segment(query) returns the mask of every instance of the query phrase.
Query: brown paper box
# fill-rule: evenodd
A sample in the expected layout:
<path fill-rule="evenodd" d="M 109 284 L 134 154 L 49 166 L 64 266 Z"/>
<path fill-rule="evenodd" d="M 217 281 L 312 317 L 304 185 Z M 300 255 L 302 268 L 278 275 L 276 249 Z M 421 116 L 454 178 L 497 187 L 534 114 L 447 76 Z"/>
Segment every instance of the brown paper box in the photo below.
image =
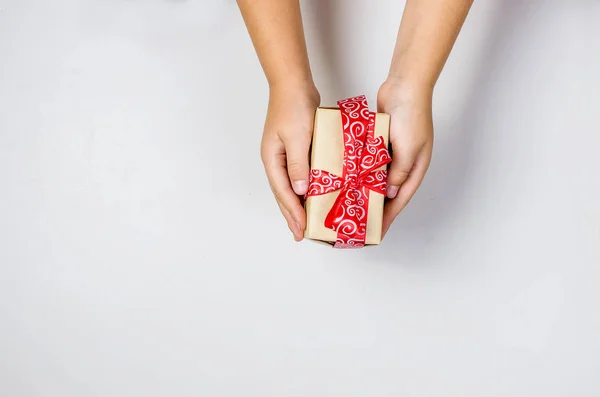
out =
<path fill-rule="evenodd" d="M 343 131 L 340 110 L 336 108 L 318 108 L 316 113 L 312 144 L 311 163 L 311 169 L 319 169 L 324 170 L 342 177 L 344 148 L 343 143 Z M 308 197 L 305 204 L 307 216 L 307 227 L 305 233 L 305 238 L 334 244 L 338 233 L 325 227 L 324 222 L 327 215 L 340 192 L 338 190 L 324 195 Z M 375 245 L 381 242 L 383 207 L 385 198 L 382 194 L 370 191 L 367 222 L 366 245 Z M 379 112 L 376 116 L 374 135 L 383 137 L 387 146 L 389 137 L 390 116 Z"/>

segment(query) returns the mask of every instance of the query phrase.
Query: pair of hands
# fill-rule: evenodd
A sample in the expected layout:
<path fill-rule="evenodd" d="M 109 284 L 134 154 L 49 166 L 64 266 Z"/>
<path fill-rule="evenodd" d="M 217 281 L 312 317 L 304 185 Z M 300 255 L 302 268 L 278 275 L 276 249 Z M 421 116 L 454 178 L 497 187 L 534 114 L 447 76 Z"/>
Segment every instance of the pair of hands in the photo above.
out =
<path fill-rule="evenodd" d="M 269 103 L 261 148 L 261 155 L 270 184 L 278 205 L 296 241 L 301 241 L 306 227 L 306 216 L 300 197 L 307 193 L 309 173 L 309 152 L 312 136 L 315 112 L 320 103 L 320 96 L 313 84 L 307 84 L 307 88 L 289 87 L 271 87 Z M 388 171 L 387 201 L 384 208 L 383 235 L 385 234 L 396 217 L 402 211 L 419 187 L 430 164 L 433 142 L 433 135 L 431 90 L 425 89 L 416 89 L 394 80 L 388 79 L 380 88 L 378 96 L 378 112 L 388 113 L 391 117 L 390 137 L 393 159 Z"/>

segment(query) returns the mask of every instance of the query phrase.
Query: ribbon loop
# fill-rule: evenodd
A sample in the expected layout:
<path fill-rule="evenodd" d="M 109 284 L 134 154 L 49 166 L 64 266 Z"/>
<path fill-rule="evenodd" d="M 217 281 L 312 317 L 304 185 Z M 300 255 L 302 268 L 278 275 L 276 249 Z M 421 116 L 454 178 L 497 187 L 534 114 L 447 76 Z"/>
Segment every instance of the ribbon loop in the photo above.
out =
<path fill-rule="evenodd" d="M 384 195 L 386 189 L 387 171 L 378 169 L 392 161 L 382 136 L 374 137 L 375 113 L 369 111 L 365 95 L 338 101 L 342 119 L 344 148 L 343 173 L 341 177 L 330 173 L 324 170 L 311 170 L 307 197 L 325 194 L 340 190 L 339 194 L 327 216 L 324 222 L 324 226 L 337 232 L 337 240 L 334 247 L 339 248 L 356 248 L 364 246 L 366 239 L 366 230 L 370 190 Z"/>

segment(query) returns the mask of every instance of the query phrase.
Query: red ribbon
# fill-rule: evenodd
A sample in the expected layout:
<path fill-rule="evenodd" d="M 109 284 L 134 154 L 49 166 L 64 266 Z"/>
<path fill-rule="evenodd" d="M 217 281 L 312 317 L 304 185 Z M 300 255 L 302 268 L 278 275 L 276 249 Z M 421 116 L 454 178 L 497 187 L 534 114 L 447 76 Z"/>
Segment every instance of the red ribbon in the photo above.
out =
<path fill-rule="evenodd" d="M 369 196 L 369 190 L 385 195 L 386 187 L 387 171 L 377 169 L 391 162 L 391 158 L 384 140 L 381 136 L 374 137 L 375 113 L 369 111 L 366 96 L 361 96 L 338 101 L 342 119 L 344 144 L 343 173 L 341 177 L 324 170 L 311 170 L 307 197 L 321 195 L 341 190 L 326 218 L 324 226 L 337 232 L 336 248 L 357 248 L 365 246 Z"/>

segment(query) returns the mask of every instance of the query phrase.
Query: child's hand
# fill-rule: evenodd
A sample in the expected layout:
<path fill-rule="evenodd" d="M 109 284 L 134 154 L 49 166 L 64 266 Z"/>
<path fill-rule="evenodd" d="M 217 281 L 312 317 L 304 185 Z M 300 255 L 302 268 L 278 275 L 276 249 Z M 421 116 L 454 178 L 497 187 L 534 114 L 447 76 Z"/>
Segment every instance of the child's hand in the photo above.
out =
<path fill-rule="evenodd" d="M 396 217 L 404 208 L 410 200 L 420 185 L 429 166 L 432 154 L 433 140 L 432 106 L 431 91 L 427 89 L 415 89 L 394 81 L 388 80 L 380 88 L 378 98 L 378 111 L 390 114 L 391 118 L 390 133 L 390 141 L 393 153 L 393 159 L 388 172 L 388 178 L 387 195 L 389 199 L 384 209 L 383 230 L 384 236 Z"/>
<path fill-rule="evenodd" d="M 313 131 L 315 112 L 320 103 L 320 95 L 311 83 L 309 89 L 300 89 L 293 87 L 271 87 L 270 98 L 262 142 L 261 155 L 271 188 L 281 211 L 296 241 L 302 240 L 306 224 L 306 215 L 299 197 L 305 194 L 308 189 L 309 167 L 309 150 Z"/>

